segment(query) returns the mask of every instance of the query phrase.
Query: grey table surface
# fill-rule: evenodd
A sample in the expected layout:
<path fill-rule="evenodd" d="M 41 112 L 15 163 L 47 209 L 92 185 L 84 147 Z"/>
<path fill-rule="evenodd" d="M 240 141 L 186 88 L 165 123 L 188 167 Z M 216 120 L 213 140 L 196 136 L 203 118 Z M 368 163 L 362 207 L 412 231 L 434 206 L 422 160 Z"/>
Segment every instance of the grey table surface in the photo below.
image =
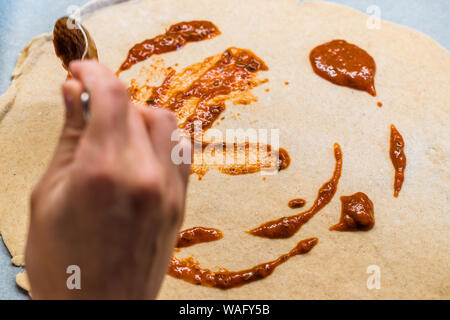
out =
<path fill-rule="evenodd" d="M 4 92 L 10 84 L 10 76 L 16 63 L 19 52 L 32 38 L 40 34 L 50 32 L 54 22 L 57 18 L 66 14 L 70 6 L 79 6 L 87 2 L 87 0 L 0 0 L 0 93 Z M 381 18 L 408 26 L 427 34 L 438 41 L 446 48 L 450 49 L 450 0 L 328 0 L 350 6 L 364 12 L 372 5 L 377 5 L 381 11 Z M 21 269 L 13 266 L 10 261 L 10 256 L 2 241 L 0 241 L 0 300 L 9 299 L 28 299 L 28 295 L 15 285 L 15 276 Z"/>

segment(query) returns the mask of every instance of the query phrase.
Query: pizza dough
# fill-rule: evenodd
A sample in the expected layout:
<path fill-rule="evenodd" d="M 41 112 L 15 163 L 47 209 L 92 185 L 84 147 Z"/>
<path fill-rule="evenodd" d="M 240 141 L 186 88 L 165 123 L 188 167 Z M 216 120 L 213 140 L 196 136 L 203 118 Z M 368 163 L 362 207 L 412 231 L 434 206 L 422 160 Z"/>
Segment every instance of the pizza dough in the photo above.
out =
<path fill-rule="evenodd" d="M 184 257 L 192 255 L 205 267 L 215 270 L 219 267 L 240 270 L 271 260 L 288 251 L 301 239 L 318 236 L 320 242 L 310 253 L 292 258 L 280 266 L 267 278 L 236 289 L 223 290 L 198 286 L 167 276 L 159 296 L 163 299 L 359 299 L 385 298 L 389 299 L 450 298 L 449 237 L 449 144 L 450 54 L 432 39 L 408 28 L 383 21 L 379 30 L 366 28 L 367 15 L 343 6 L 319 2 L 299 3 L 295 0 L 232 0 L 222 1 L 200 0 L 140 0 L 116 5 L 96 12 L 84 22 L 96 42 L 101 62 L 116 71 L 134 44 L 162 33 L 173 23 L 191 20 L 209 20 L 220 28 L 222 35 L 210 40 L 190 44 L 178 51 L 159 56 L 168 67 L 177 63 L 181 68 L 219 53 L 232 46 L 251 50 L 268 65 L 269 71 L 259 74 L 270 81 L 252 90 L 259 100 L 247 106 L 228 104 L 224 119 L 216 128 L 280 128 L 280 144 L 291 156 L 291 167 L 263 180 L 260 173 L 230 177 L 211 169 L 200 182 L 195 175 L 191 175 L 184 228 L 199 226 L 218 228 L 225 234 L 222 240 L 183 249 L 177 256 Z M 28 225 L 29 195 L 32 187 L 46 167 L 56 144 L 63 119 L 63 110 L 60 86 L 66 75 L 54 53 L 51 36 L 43 35 L 33 40 L 21 53 L 11 86 L 0 98 L 0 231 L 16 265 L 22 265 Z M 334 39 L 344 39 L 366 50 L 376 61 L 376 99 L 365 92 L 334 85 L 314 74 L 308 58 L 311 48 Z M 333 142 L 341 144 L 343 155 L 343 171 L 335 198 L 291 239 L 272 240 L 252 236 L 244 232 L 270 220 L 300 212 L 287 207 L 288 200 L 300 197 L 308 201 L 306 209 L 312 204 L 318 189 L 331 175 L 334 167 Z M 329 232 L 328 227 L 336 223 L 340 215 L 340 196 L 365 192 L 374 203 L 376 224 L 370 232 Z M 389 132 L 391 122 L 401 132 L 406 144 L 407 167 L 403 187 L 398 198 L 393 197 L 394 170 L 389 157 Z M 380 289 L 368 289 L 367 282 L 371 265 L 377 265 L 381 273 Z M 127 82 L 143 67 L 152 64 L 152 59 L 135 66 L 120 76 Z M 18 276 L 19 283 L 26 287 L 25 276 Z M 377 107 L 378 100 L 384 104 L 382 108 Z"/>

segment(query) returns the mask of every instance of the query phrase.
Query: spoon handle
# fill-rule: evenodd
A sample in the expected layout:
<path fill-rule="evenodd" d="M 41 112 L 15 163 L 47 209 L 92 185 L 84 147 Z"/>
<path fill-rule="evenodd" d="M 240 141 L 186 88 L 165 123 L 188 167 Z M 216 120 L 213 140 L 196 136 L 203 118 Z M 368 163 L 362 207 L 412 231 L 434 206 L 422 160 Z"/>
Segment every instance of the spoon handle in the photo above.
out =
<path fill-rule="evenodd" d="M 90 101 L 90 96 L 88 92 L 86 91 L 84 91 L 81 95 L 82 106 L 84 118 L 86 122 L 89 121 L 90 115 L 89 105 Z"/>

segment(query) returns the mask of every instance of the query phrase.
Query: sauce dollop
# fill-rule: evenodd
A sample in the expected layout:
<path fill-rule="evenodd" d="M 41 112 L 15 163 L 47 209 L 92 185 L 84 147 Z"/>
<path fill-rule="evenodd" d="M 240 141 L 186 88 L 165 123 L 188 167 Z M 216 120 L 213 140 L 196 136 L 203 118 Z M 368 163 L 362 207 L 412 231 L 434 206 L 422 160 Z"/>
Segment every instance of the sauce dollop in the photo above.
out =
<path fill-rule="evenodd" d="M 307 202 L 303 199 L 297 198 L 299 199 L 293 199 L 288 202 L 289 209 L 290 208 L 294 209 L 298 208 L 302 208 L 306 203 Z"/>
<path fill-rule="evenodd" d="M 127 70 L 137 63 L 147 59 L 155 54 L 160 54 L 178 50 L 190 42 L 194 42 L 212 38 L 220 34 L 219 30 L 212 22 L 206 21 L 191 21 L 189 22 L 181 22 L 171 26 L 165 34 L 159 35 L 154 38 L 146 40 L 136 45 L 130 49 L 126 59 L 119 68 L 118 73 Z"/>
<path fill-rule="evenodd" d="M 404 151 L 405 144 L 403 139 L 401 135 L 394 125 L 391 125 L 390 142 L 390 157 L 395 170 L 394 187 L 394 197 L 398 197 L 400 191 L 404 180 L 404 173 L 406 166 L 406 157 Z"/>
<path fill-rule="evenodd" d="M 317 198 L 316 198 L 312 207 L 308 210 L 299 214 L 282 218 L 265 223 L 258 227 L 249 231 L 252 235 L 275 239 L 284 238 L 288 238 L 295 234 L 300 229 L 302 225 L 308 222 L 311 218 L 331 201 L 336 191 L 341 174 L 342 168 L 342 152 L 338 143 L 334 143 L 334 153 L 336 164 L 332 178 L 319 189 Z"/>
<path fill-rule="evenodd" d="M 374 211 L 374 207 L 372 202 L 366 194 L 361 192 L 359 192 L 349 196 L 343 196 L 340 198 L 342 203 L 341 216 L 339 223 L 330 227 L 329 230 L 342 231 L 367 231 L 373 228 L 375 222 Z"/>
<path fill-rule="evenodd" d="M 187 229 L 179 232 L 177 236 L 177 241 L 176 248 L 188 247 L 200 243 L 209 242 L 219 240 L 224 236 L 221 231 L 217 229 L 212 228 L 196 227 L 192 227 L 194 228 Z"/>
<path fill-rule="evenodd" d="M 289 253 L 283 255 L 272 261 L 260 264 L 249 269 L 238 271 L 229 271 L 224 269 L 214 272 L 208 269 L 201 268 L 198 263 L 191 258 L 181 260 L 174 257 L 170 261 L 168 274 L 173 277 L 181 279 L 194 284 L 223 289 L 228 289 L 241 286 L 267 277 L 281 264 L 285 262 L 292 257 L 298 255 L 308 253 L 318 242 L 318 238 L 311 238 L 300 241 Z"/>
<path fill-rule="evenodd" d="M 318 46 L 311 51 L 310 55 L 310 59 L 314 72 L 321 77 L 335 84 L 365 91 L 374 96 L 376 96 L 374 81 L 376 66 L 374 59 L 364 50 L 355 45 L 349 43 L 344 40 L 334 40 Z"/>
<path fill-rule="evenodd" d="M 279 148 L 278 153 L 278 165 L 277 163 L 278 171 L 279 171 L 283 170 L 289 167 L 291 160 L 288 152 L 283 148 Z"/>

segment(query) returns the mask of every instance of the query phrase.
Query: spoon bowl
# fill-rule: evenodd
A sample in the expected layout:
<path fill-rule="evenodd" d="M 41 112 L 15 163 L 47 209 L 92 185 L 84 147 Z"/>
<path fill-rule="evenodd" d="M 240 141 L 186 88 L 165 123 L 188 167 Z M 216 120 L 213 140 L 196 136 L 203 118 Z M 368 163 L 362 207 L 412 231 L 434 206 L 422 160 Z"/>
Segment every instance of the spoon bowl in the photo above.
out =
<path fill-rule="evenodd" d="M 62 17 L 56 21 L 53 32 L 53 42 L 56 55 L 61 59 L 63 67 L 69 72 L 69 76 L 71 76 L 70 71 L 68 67 L 71 61 L 75 60 L 92 59 L 98 59 L 98 52 L 94 41 L 87 30 L 77 20 L 67 17 Z M 81 96 L 81 100 L 83 105 L 83 111 L 85 119 L 89 120 L 89 94 L 86 90 Z"/>
<path fill-rule="evenodd" d="M 63 66 L 67 71 L 69 63 L 74 60 L 93 59 L 98 59 L 98 52 L 94 41 L 87 30 L 77 21 L 68 17 L 62 17 L 56 21 L 53 32 L 53 42 L 56 55 L 62 60 Z"/>

